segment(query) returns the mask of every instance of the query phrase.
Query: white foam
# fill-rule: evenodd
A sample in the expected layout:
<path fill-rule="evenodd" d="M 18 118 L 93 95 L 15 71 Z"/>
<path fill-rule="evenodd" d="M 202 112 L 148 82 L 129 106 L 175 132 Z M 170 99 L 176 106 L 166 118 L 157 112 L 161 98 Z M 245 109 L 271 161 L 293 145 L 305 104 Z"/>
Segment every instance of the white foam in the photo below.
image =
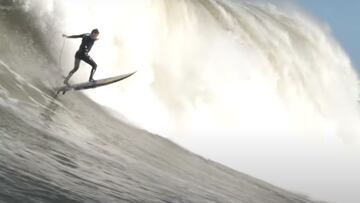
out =
<path fill-rule="evenodd" d="M 270 3 L 263 4 L 229 1 L 172 1 L 168 0 L 89 2 L 85 0 L 75 1 L 48 1 L 43 7 L 40 0 L 32 9 L 40 15 L 51 15 L 50 10 L 64 15 L 53 24 L 62 24 L 63 32 L 69 34 L 87 32 L 96 26 L 100 31 L 100 40 L 96 42 L 91 54 L 99 66 L 95 77 L 99 78 L 126 72 L 136 69 L 137 74 L 118 84 L 89 91 L 89 95 L 96 101 L 116 109 L 132 121 L 149 130 L 177 140 L 191 150 L 231 166 L 288 188 L 312 194 L 320 198 L 349 201 L 347 187 L 359 188 L 357 180 L 349 178 L 359 174 L 346 169 L 359 166 L 359 157 L 348 158 L 348 146 L 343 143 L 359 140 L 360 129 L 358 77 L 347 55 L 333 37 L 328 27 L 315 21 L 295 9 L 281 8 Z M 68 68 L 73 66 L 73 55 L 80 41 L 72 40 L 64 57 Z M 87 79 L 89 68 L 83 63 L 73 79 L 78 81 Z M 335 183 L 340 178 L 338 173 L 345 174 L 349 182 Z M 308 178 L 303 182 L 296 177 Z M 358 194 L 352 193 L 352 198 Z M 334 181 L 329 183 L 323 180 Z"/>

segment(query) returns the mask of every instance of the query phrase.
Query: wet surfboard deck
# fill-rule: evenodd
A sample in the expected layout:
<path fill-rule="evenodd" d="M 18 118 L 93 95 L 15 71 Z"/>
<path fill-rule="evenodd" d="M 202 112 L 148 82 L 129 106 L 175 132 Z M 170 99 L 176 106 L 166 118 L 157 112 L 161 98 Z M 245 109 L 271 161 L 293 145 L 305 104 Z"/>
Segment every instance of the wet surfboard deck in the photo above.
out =
<path fill-rule="evenodd" d="M 96 80 L 92 82 L 87 82 L 69 85 L 65 85 L 57 89 L 56 94 L 57 96 L 61 91 L 64 95 L 67 91 L 76 90 L 83 90 L 93 88 L 95 88 L 111 84 L 125 79 L 131 76 L 136 73 L 136 72 L 137 71 L 125 74 L 124 74 L 117 76 L 112 77 L 98 80 Z"/>

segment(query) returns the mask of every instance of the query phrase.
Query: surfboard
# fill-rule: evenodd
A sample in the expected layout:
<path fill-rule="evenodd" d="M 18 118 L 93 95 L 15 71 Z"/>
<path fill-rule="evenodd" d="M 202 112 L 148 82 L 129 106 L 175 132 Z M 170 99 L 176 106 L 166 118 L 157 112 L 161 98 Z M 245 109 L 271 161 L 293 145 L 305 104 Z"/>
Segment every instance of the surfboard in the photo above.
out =
<path fill-rule="evenodd" d="M 65 85 L 57 89 L 56 95 L 58 95 L 61 91 L 64 95 L 67 91 L 76 90 L 83 90 L 93 88 L 95 88 L 111 84 L 125 79 L 131 76 L 137 72 L 135 70 L 135 72 L 124 74 L 117 76 L 103 79 L 92 81 L 94 82 L 87 82 L 69 85 L 70 86 Z"/>

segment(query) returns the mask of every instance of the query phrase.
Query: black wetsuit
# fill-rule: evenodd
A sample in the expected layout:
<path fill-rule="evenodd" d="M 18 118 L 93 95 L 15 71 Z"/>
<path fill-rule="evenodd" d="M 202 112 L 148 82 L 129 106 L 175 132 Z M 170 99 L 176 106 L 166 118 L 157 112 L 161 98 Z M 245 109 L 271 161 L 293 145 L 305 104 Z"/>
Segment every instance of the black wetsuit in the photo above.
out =
<path fill-rule="evenodd" d="M 91 73 L 89 78 L 89 82 L 93 80 L 93 76 L 96 70 L 97 66 L 97 65 L 94 61 L 88 54 L 90 51 L 95 41 L 95 39 L 90 38 L 90 34 L 82 34 L 80 35 L 74 35 L 66 37 L 68 38 L 82 38 L 82 42 L 79 48 L 75 55 L 75 62 L 74 67 L 70 72 L 66 78 L 64 82 L 66 85 L 72 75 L 78 70 L 79 66 L 80 60 L 82 60 L 87 63 L 92 67 Z"/>
<path fill-rule="evenodd" d="M 96 64 L 88 54 L 90 51 L 95 41 L 95 40 L 90 37 L 90 34 L 82 34 L 80 35 L 76 35 L 68 36 L 68 38 L 82 38 L 82 42 L 80 46 L 78 51 L 76 52 L 75 57 L 84 61 L 93 67 L 95 66 L 96 69 L 97 65 Z"/>

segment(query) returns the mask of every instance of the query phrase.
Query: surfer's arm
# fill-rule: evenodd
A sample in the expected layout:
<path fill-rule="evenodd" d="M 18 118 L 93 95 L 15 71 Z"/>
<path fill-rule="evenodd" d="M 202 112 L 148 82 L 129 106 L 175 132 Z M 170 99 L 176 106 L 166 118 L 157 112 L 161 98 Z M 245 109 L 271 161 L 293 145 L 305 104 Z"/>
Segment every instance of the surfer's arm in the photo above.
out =
<path fill-rule="evenodd" d="M 75 35 L 71 35 L 69 36 L 65 34 L 63 34 L 63 37 L 70 38 L 83 38 L 86 34 Z"/>

